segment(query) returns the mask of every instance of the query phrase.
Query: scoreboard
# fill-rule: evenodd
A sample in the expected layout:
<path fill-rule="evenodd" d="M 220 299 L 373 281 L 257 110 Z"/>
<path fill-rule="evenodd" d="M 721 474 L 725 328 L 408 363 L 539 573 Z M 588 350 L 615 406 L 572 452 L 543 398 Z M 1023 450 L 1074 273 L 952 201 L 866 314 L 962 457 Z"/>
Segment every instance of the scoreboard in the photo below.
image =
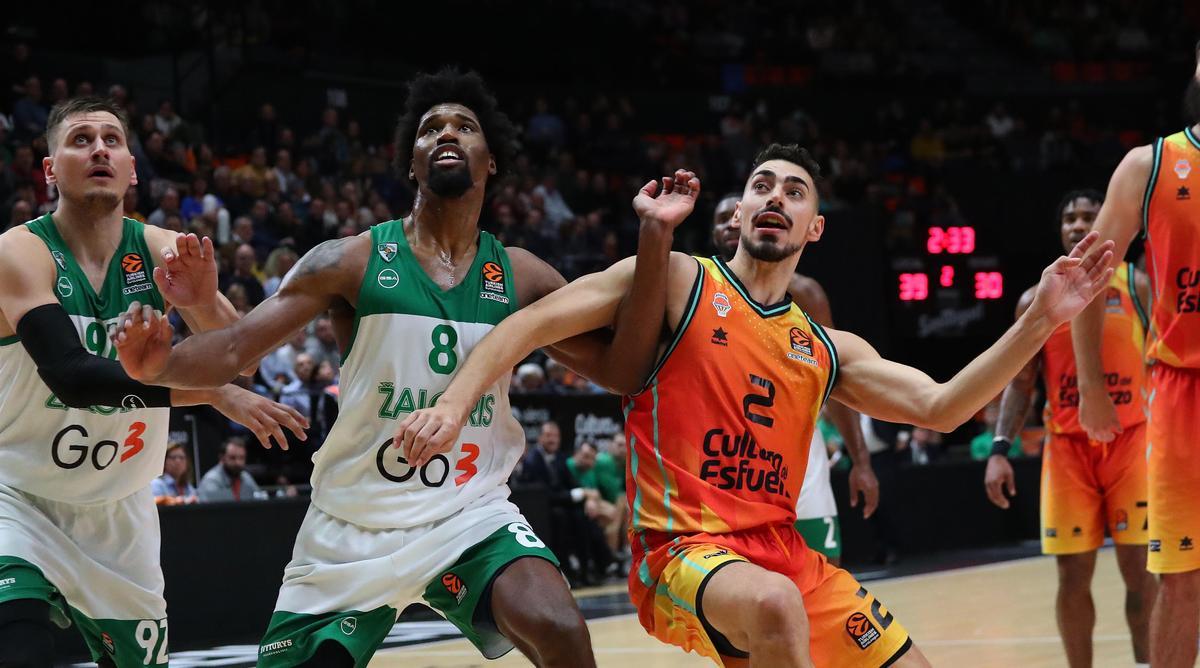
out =
<path fill-rule="evenodd" d="M 941 339 L 968 337 L 990 333 L 1012 322 L 1011 299 L 1004 299 L 1010 288 L 998 257 L 988 251 L 990 246 L 973 225 L 944 227 L 932 225 L 923 229 L 919 246 L 923 252 L 894 255 L 891 260 L 891 293 L 893 334 L 902 338 Z"/>

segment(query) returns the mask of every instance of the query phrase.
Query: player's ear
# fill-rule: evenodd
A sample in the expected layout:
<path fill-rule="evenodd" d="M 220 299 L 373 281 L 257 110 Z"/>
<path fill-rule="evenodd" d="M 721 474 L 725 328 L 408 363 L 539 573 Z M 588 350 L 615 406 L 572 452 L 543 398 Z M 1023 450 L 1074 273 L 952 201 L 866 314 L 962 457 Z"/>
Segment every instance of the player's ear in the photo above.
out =
<path fill-rule="evenodd" d="M 494 176 L 498 171 L 494 155 L 489 154 L 489 174 Z"/>
<path fill-rule="evenodd" d="M 825 221 L 824 217 L 820 215 L 817 215 L 810 224 L 806 236 L 806 240 L 809 242 L 814 242 L 819 240 L 823 233 Z"/>
<path fill-rule="evenodd" d="M 735 209 L 730 220 L 730 227 L 736 229 L 740 229 L 741 219 L 741 209 L 742 205 L 740 200 L 735 204 Z"/>
<path fill-rule="evenodd" d="M 49 156 L 43 158 L 42 164 L 45 178 L 48 184 L 55 184 L 57 181 L 54 171 L 53 162 L 53 158 Z"/>
<path fill-rule="evenodd" d="M 408 172 L 408 176 L 409 180 L 414 181 L 416 180 L 415 175 L 415 170 L 413 161 L 410 160 L 410 166 Z"/>
<path fill-rule="evenodd" d="M 138 183 L 136 168 L 136 158 L 131 155 L 131 175 L 130 186 L 136 186 Z"/>

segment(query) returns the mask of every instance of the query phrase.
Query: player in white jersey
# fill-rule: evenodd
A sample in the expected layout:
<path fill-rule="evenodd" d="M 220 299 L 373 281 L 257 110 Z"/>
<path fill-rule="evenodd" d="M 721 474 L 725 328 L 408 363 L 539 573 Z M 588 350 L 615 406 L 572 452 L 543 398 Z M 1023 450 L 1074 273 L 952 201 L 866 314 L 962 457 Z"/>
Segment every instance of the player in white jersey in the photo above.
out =
<path fill-rule="evenodd" d="M 809 547 L 823 554 L 835 565 L 840 561 L 841 549 L 840 525 L 830 480 L 830 464 L 825 442 L 818 428 L 814 429 L 808 466 L 796 507 L 797 519 L 795 526 Z M 870 517 L 878 506 L 879 488 L 862 433 L 858 413 L 835 400 L 828 403 L 825 413 L 838 429 L 853 463 L 849 478 L 851 505 L 856 507 L 861 494 L 864 501 L 863 517 Z M 824 327 L 832 327 L 832 312 L 827 295 L 818 282 L 809 277 L 794 272 L 788 287 L 788 296 L 817 323 Z M 734 213 L 742 193 L 731 193 L 718 202 L 714 210 L 712 229 L 712 242 L 717 251 L 727 262 L 732 260 L 739 244 L 740 228 L 734 224 Z"/>
<path fill-rule="evenodd" d="M 164 665 L 167 660 L 167 622 L 159 555 L 159 526 L 148 484 L 161 473 L 167 441 L 169 407 L 209 402 L 231 418 L 253 428 L 265 443 L 272 433 L 284 444 L 280 421 L 302 435 L 304 419 L 297 413 L 232 385 L 212 391 L 174 390 L 132 382 L 117 362 L 106 331 L 135 299 L 176 307 L 197 331 L 236 320 L 236 311 L 216 290 L 216 269 L 211 242 L 122 219 L 122 197 L 135 178 L 122 111 L 97 98 L 82 98 L 57 105 L 48 116 L 45 173 L 61 194 L 58 210 L 0 234 L 0 666 L 49 666 L 53 661 L 52 625 L 79 627 L 96 661 L 104 666 Z"/>
<path fill-rule="evenodd" d="M 315 459 L 312 505 L 299 534 L 270 625 L 260 645 L 259 666 L 364 666 L 408 603 L 424 602 L 458 626 L 486 657 L 495 658 L 515 646 L 540 666 L 594 666 L 587 630 L 553 556 L 508 498 L 507 480 L 525 447 L 524 434 L 509 410 L 507 377 L 489 385 L 476 400 L 462 439 L 451 452 L 422 461 L 407 461 L 391 437 L 402 417 L 435 403 L 469 352 L 503 318 L 566 283 L 556 271 L 524 250 L 505 247 L 477 226 L 486 188 L 507 165 L 513 128 L 477 75 L 447 71 L 415 78 L 396 135 L 397 164 L 417 183 L 417 198 L 410 218 L 380 224 L 359 236 L 323 243 L 300 260 L 275 294 L 230 328 L 190 338 L 169 352 L 169 325 L 136 309 L 116 337 L 123 363 L 132 376 L 171 386 L 206 387 L 226 382 L 241 366 L 265 353 L 318 313 L 330 311 L 343 354 L 339 418 Z M 556 347 L 550 352 L 573 369 L 622 393 L 636 390 L 649 372 L 659 331 L 635 326 L 618 327 L 610 342 L 597 333 Z M 666 192 L 654 200 L 655 219 L 643 223 L 639 247 L 658 252 L 670 246 L 672 230 L 691 209 L 696 193 L 687 187 L 691 174 L 663 180 Z M 617 323 L 639 322 L 641 299 L 622 306 Z M 665 279 L 647 270 L 633 277 L 634 283 Z M 625 349 L 650 350 L 646 355 L 630 355 Z"/>

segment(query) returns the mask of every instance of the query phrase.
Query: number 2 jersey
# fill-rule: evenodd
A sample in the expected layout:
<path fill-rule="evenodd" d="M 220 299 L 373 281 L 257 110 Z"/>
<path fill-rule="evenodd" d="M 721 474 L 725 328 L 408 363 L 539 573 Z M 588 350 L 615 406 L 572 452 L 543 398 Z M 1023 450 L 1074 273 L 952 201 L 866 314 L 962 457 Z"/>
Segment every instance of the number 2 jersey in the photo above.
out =
<path fill-rule="evenodd" d="M 1145 362 L 1143 357 L 1146 337 L 1147 315 L 1136 291 L 1134 266 L 1129 262 L 1118 266 L 1104 293 L 1105 315 L 1102 332 L 1102 359 L 1107 389 L 1114 403 L 1121 426 L 1130 427 L 1145 422 L 1143 390 L 1145 386 Z M 1085 434 L 1078 417 L 1079 396 L 1074 351 L 1069 323 L 1064 323 L 1057 328 L 1043 347 L 1043 374 L 1047 396 L 1044 419 L 1047 430 L 1053 434 Z"/>
<path fill-rule="evenodd" d="M 371 254 L 359 291 L 351 340 L 343 359 L 339 391 L 339 416 L 314 460 L 312 503 L 331 516 L 368 528 L 407 528 L 447 518 L 490 492 L 507 494 L 506 482 L 524 450 L 525 437 L 508 404 L 508 376 L 491 385 L 479 398 L 452 451 L 436 455 L 420 469 L 413 469 L 392 441 L 397 424 L 415 410 L 433 406 L 474 347 L 501 321 L 518 308 L 509 260 L 502 244 L 487 232 L 480 232 L 475 260 L 460 282 L 446 291 L 432 281 L 419 264 L 406 241 L 403 221 L 395 220 L 371 227 Z"/>
<path fill-rule="evenodd" d="M 837 354 L 825 331 L 789 300 L 773 306 L 758 305 L 726 264 L 719 259 L 698 259 L 699 273 L 678 331 L 645 390 L 624 401 L 630 459 L 627 488 L 631 503 L 635 552 L 647 553 L 693 534 L 724 534 L 764 527 L 782 527 L 790 532 L 809 456 L 809 449 L 818 413 L 833 388 L 837 369 Z"/>
<path fill-rule="evenodd" d="M 169 408 L 145 408 L 140 397 L 127 396 L 121 408 L 101 407 L 78 409 L 66 407 L 43 382 L 32 359 L 16 335 L 0 339 L 0 484 L 40 497 L 83 506 L 116 501 L 147 487 L 162 471 L 169 421 Z M 94 290 L 55 226 L 50 213 L 25 224 L 29 230 L 44 242 L 56 266 L 54 293 L 78 331 L 85 350 L 115 360 L 117 355 L 108 333 L 133 300 L 163 310 L 164 302 L 152 280 L 153 256 L 146 245 L 142 223 L 124 218 L 122 236 L 99 291 Z"/>

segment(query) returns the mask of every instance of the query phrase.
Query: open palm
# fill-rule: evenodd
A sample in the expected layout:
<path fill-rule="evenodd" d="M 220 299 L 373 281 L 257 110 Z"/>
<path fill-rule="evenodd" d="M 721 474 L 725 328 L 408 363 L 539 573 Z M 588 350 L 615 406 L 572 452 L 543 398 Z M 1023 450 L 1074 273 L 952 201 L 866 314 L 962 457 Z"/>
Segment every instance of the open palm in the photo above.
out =
<path fill-rule="evenodd" d="M 1067 256 L 1061 257 L 1044 270 L 1033 302 L 1038 308 L 1037 312 L 1043 314 L 1048 320 L 1056 325 L 1070 320 L 1080 313 L 1105 287 L 1113 274 L 1113 241 L 1107 241 L 1093 248 L 1099 236 L 1097 232 L 1092 232 L 1079 242 Z"/>
<path fill-rule="evenodd" d="M 656 221 L 672 228 L 677 227 L 693 210 L 700 191 L 700 182 L 693 172 L 677 169 L 673 176 L 663 177 L 661 191 L 658 181 L 653 180 L 649 182 L 638 192 L 633 201 L 634 210 L 642 221 Z"/>
<path fill-rule="evenodd" d="M 154 269 L 154 280 L 160 292 L 169 303 L 179 308 L 187 308 L 207 303 L 216 297 L 218 286 L 218 275 L 213 243 L 207 236 L 201 239 L 194 234 L 179 234 L 176 241 L 177 251 L 163 250 L 163 263 Z"/>

